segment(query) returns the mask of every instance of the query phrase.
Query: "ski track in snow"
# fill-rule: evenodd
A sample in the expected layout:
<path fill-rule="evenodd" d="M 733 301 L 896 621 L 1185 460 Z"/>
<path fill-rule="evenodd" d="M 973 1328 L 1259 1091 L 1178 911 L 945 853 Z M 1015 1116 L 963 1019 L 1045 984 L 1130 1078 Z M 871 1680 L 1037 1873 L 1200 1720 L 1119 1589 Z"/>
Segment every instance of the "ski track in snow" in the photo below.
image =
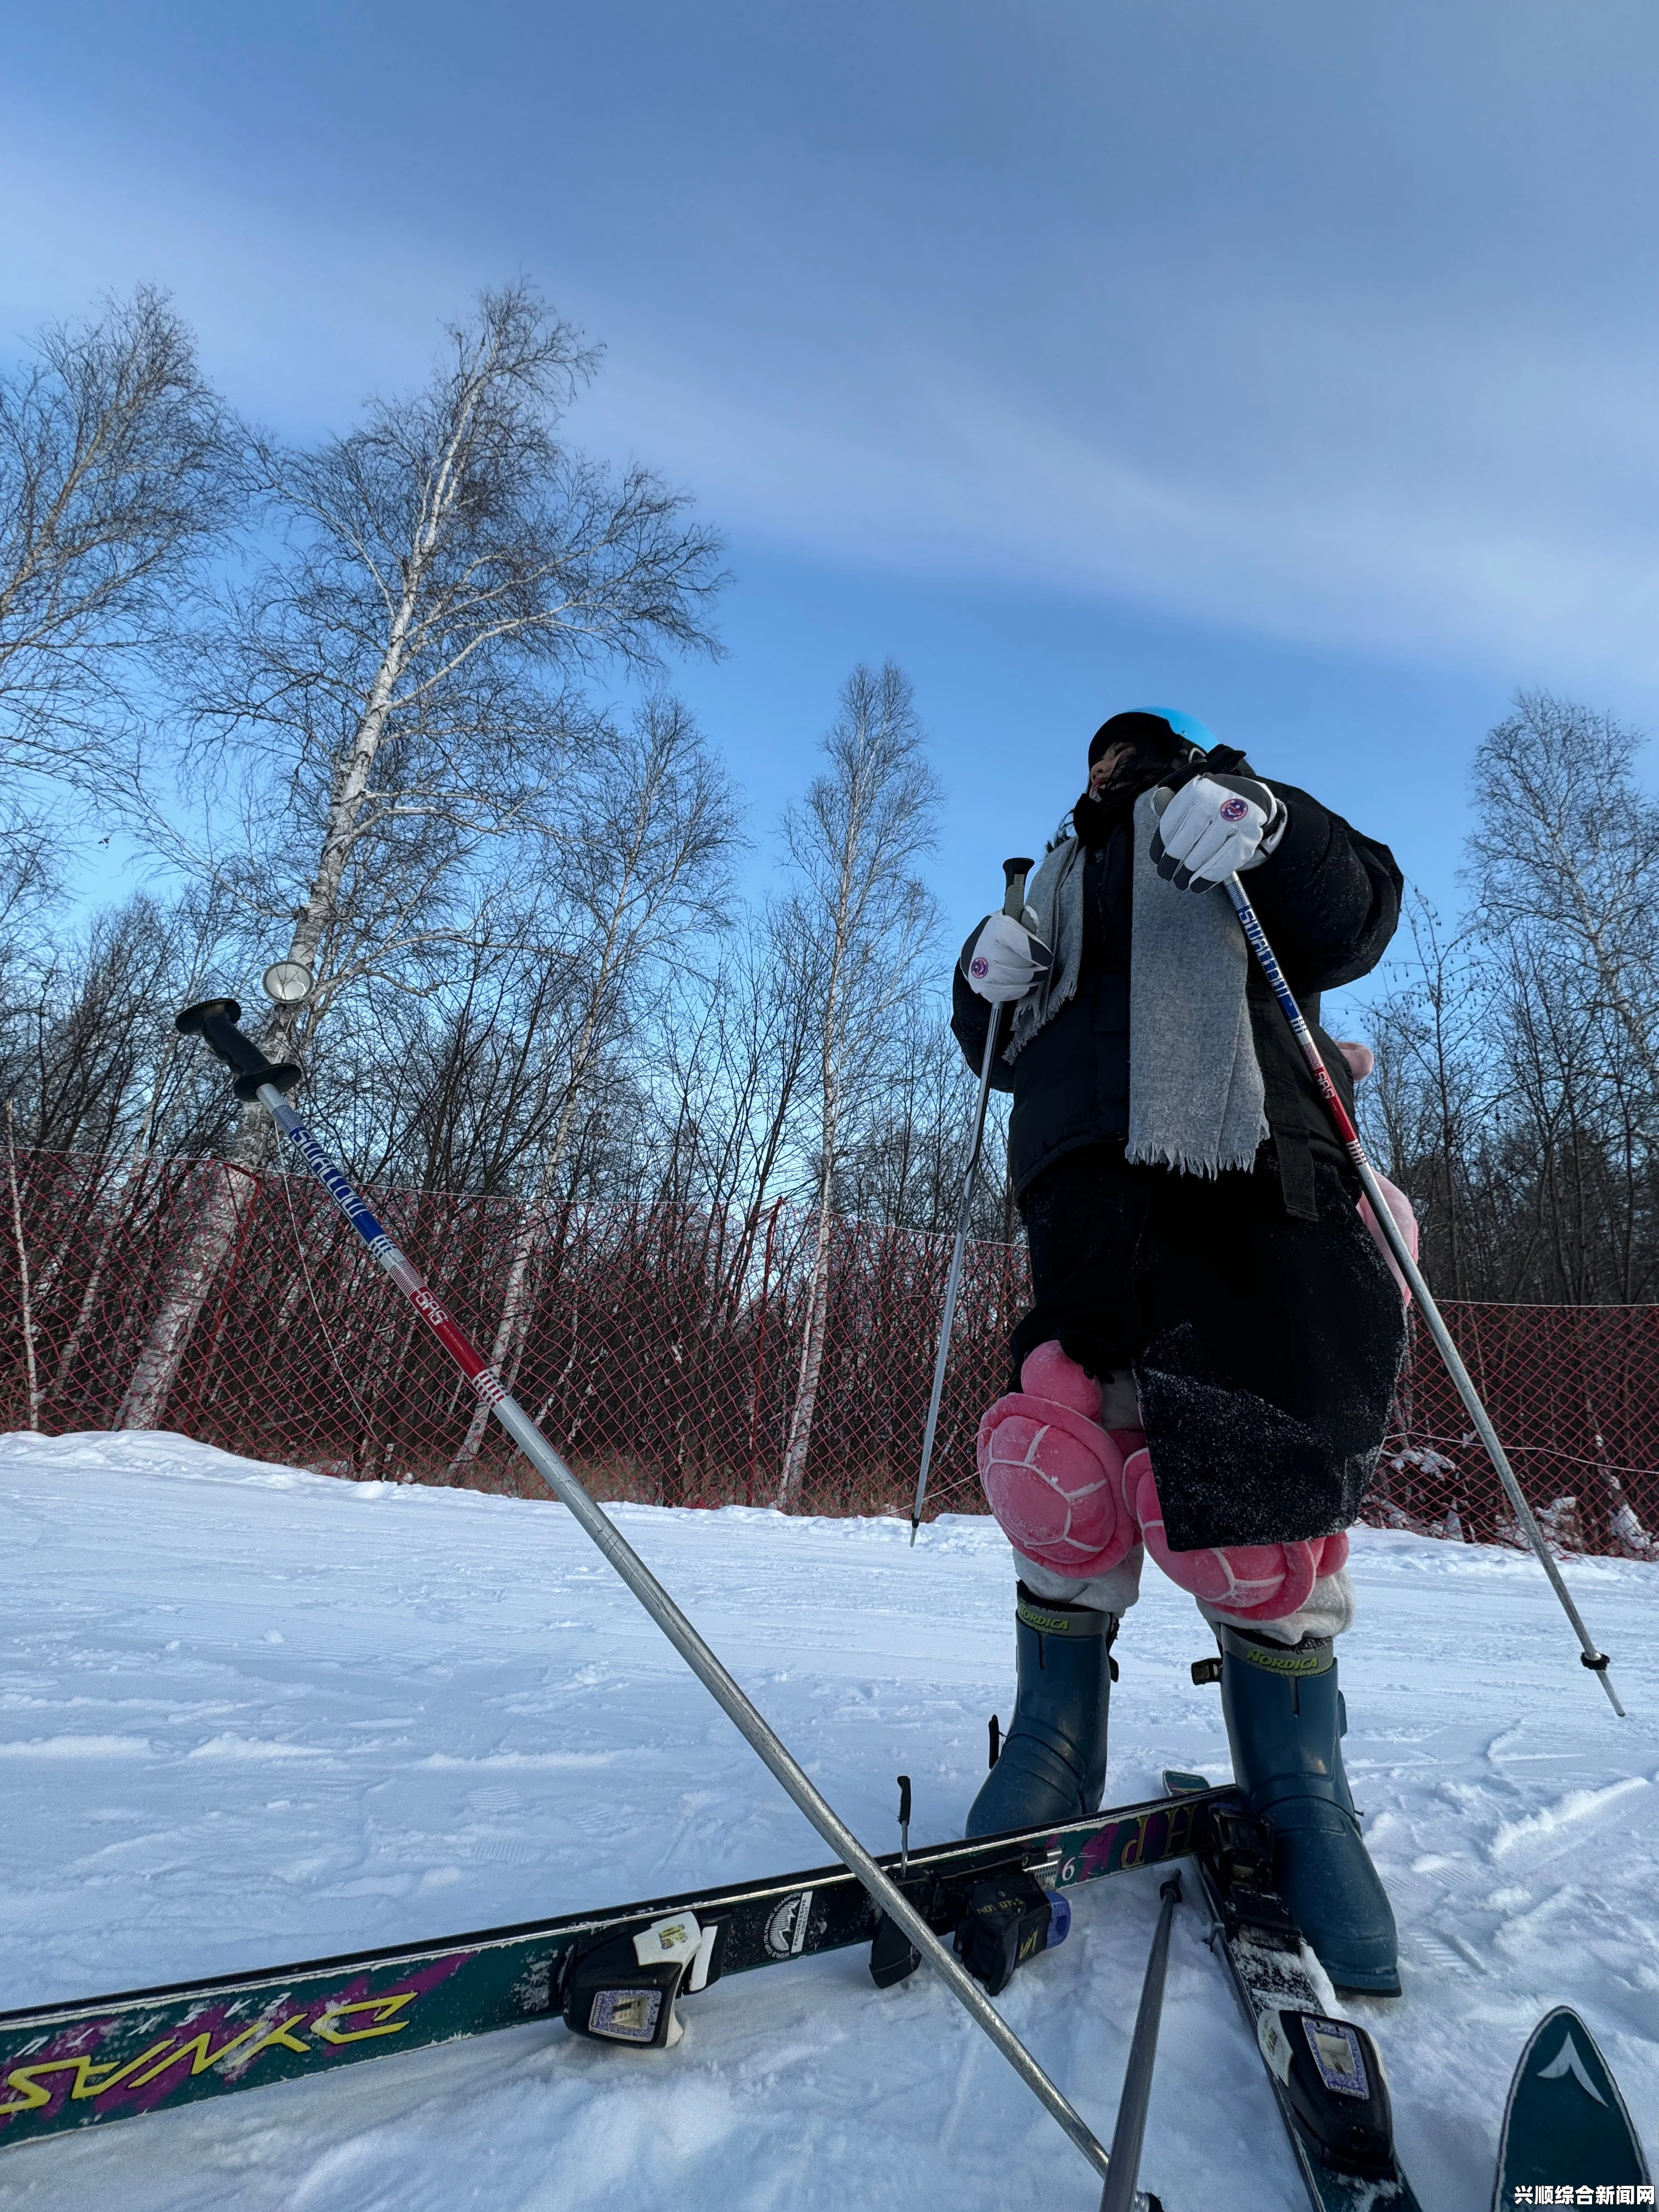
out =
<path fill-rule="evenodd" d="M 0 1925 L 0 2006 L 15 2007 L 459 1931 L 819 1864 L 830 1855 L 561 1509 L 457 1492 L 351 1485 L 238 1459 L 170 1435 L 0 1437 L 6 1590 L 0 1625 L 0 1771 L 7 1797 L 8 1910 Z M 126 2212 L 629 2212 L 653 2199 L 744 2212 L 950 2203 L 961 2212 L 1093 2208 L 1099 2185 L 1001 2060 L 927 1975 L 881 1994 L 855 1951 L 723 1984 L 685 2005 L 686 2039 L 672 2054 L 611 2052 L 540 2024 L 43 2142 L 0 2155 L 0 2212 L 110 2205 Z M 1391 2072 L 1401 2153 L 1427 2212 L 1471 2212 L 1487 2204 L 1504 2091 L 1525 2035 L 1547 2005 L 1572 2002 L 1592 2024 L 1651 2152 L 1659 2117 L 1659 1669 L 1649 1627 L 1659 1568 L 1596 1559 L 1565 1570 L 1632 1714 L 1613 1717 L 1530 1558 L 1362 1529 L 1353 1545 L 1362 1620 L 1341 1647 L 1350 1776 L 1402 1929 L 1403 2000 L 1348 2003 L 1376 2036 Z M 945 1518 L 908 1549 L 907 1524 L 621 1507 L 615 1516 L 871 1849 L 896 1846 L 895 1775 L 915 1778 L 915 1843 L 955 1836 L 984 1766 L 986 1716 L 1012 1706 L 1010 1555 L 988 1520 Z M 1302 2212 L 1306 2202 L 1234 1998 L 1189 1908 L 1178 1912 L 1142 2179 L 1176 2212 Z M 1002 2008 L 1103 2138 L 1108 2138 L 1158 1899 L 1152 1869 L 1077 1891 L 1072 1940 L 1016 1978 Z M 1164 1765 L 1229 1774 L 1218 1696 L 1187 1671 L 1212 1645 L 1189 1601 L 1152 1571 L 1118 1643 L 1109 1800 L 1155 1796 Z"/>

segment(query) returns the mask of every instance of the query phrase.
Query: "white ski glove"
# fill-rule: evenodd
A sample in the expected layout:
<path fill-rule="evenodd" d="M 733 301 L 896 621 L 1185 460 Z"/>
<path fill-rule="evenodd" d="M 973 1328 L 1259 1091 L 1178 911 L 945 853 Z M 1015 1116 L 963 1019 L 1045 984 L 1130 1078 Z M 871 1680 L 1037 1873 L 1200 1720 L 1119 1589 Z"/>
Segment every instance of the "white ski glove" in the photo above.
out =
<path fill-rule="evenodd" d="M 1013 918 L 998 911 L 988 917 L 974 944 L 963 969 L 971 990 L 995 1006 L 1021 999 L 1052 966 L 1051 949 Z"/>
<path fill-rule="evenodd" d="M 1200 775 L 1177 790 L 1161 813 L 1152 842 L 1151 854 L 1160 877 L 1180 889 L 1208 890 L 1231 872 L 1250 869 L 1273 853 L 1282 837 L 1289 817 L 1285 805 L 1262 782 L 1252 777 L 1224 774 Z"/>

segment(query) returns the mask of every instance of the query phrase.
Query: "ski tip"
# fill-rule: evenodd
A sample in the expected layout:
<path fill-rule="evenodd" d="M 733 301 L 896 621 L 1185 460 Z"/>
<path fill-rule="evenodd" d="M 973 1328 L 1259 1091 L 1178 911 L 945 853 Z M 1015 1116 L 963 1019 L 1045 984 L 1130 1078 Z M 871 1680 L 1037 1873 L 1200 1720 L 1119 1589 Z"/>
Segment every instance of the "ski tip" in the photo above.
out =
<path fill-rule="evenodd" d="M 1165 1769 L 1161 1771 L 1164 1796 L 1172 1797 L 1208 1792 L 1213 1786 L 1205 1776 L 1182 1770 Z"/>
<path fill-rule="evenodd" d="M 1571 2008 L 1559 2005 L 1547 2014 L 1530 2033 L 1516 2067 L 1503 2118 L 1492 2212 L 1544 2201 L 1540 2184 L 1572 2183 L 1574 2201 L 1588 2202 L 1592 2195 L 1629 2189 L 1631 2195 L 1618 2201 L 1653 2203 L 1652 2176 L 1620 2090 L 1587 2025 Z"/>

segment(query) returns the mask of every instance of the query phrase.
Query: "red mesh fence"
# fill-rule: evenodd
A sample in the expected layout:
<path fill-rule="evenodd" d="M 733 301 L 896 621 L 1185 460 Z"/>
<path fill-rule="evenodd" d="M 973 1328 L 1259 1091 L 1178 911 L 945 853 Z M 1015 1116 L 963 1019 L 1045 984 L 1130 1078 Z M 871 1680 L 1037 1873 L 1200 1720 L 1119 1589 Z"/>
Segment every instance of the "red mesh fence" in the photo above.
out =
<path fill-rule="evenodd" d="M 0 1425 L 53 1432 L 132 1425 L 168 1428 L 232 1450 L 354 1478 L 447 1482 L 526 1492 L 540 1488 L 493 1424 L 477 1430 L 475 1397 L 320 1192 L 309 1183 L 203 1162 L 126 1162 L 19 1152 L 0 1231 Z M 780 1207 L 750 1223 L 664 1207 L 570 1209 L 531 1223 L 515 1201 L 387 1190 L 374 1200 L 381 1217 L 489 1355 L 507 1304 L 518 1314 L 500 1358 L 508 1384 L 596 1494 L 682 1504 L 774 1502 L 799 1382 L 813 1223 Z M 1450 1306 L 1445 1314 L 1529 1494 L 1562 1547 L 1659 1557 L 1646 1532 L 1659 1528 L 1659 1309 Z M 838 1220 L 829 1250 L 824 1351 L 799 1505 L 827 1514 L 908 1509 L 921 1447 L 950 1240 Z M 1470 1540 L 1513 1540 L 1506 1506 L 1437 1357 L 1419 1331 L 1367 1517 Z M 1023 1249 L 983 1243 L 969 1249 L 936 1451 L 929 1510 L 981 1511 L 973 1441 L 981 1409 L 1005 1385 L 1006 1339 L 1029 1295 Z"/>

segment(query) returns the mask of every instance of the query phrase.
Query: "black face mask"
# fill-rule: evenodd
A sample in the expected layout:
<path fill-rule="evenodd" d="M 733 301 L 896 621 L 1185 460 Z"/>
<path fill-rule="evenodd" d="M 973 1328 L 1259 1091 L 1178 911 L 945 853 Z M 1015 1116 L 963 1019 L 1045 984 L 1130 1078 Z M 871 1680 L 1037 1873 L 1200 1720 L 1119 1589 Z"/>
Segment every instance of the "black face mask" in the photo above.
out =
<path fill-rule="evenodd" d="M 1143 745 L 1121 763 L 1109 781 L 1097 795 L 1085 790 L 1073 809 L 1072 820 L 1078 838 L 1087 848 L 1103 846 L 1117 830 L 1131 822 L 1135 801 L 1143 792 L 1153 788 L 1177 766 L 1185 750 Z"/>

